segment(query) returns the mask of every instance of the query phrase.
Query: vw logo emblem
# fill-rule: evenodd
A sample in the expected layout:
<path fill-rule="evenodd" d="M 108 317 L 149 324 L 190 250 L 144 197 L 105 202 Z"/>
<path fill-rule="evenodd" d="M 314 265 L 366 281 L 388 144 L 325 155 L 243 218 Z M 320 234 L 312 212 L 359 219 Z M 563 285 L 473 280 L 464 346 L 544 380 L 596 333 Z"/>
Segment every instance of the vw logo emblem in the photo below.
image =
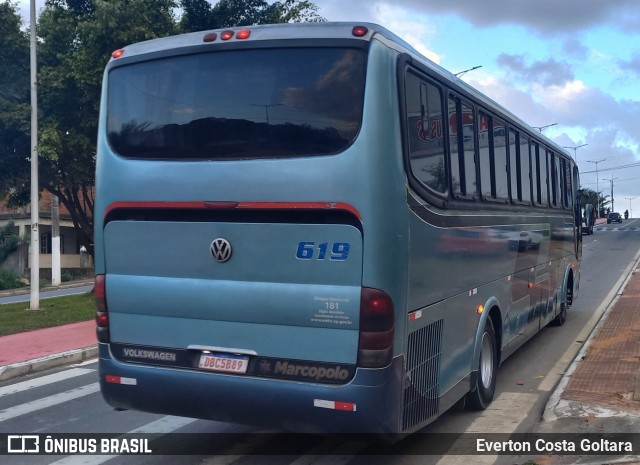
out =
<path fill-rule="evenodd" d="M 215 260 L 221 263 L 227 262 L 231 258 L 232 252 L 232 248 L 230 243 L 225 239 L 221 238 L 217 238 L 212 242 L 210 246 L 210 250 L 212 255 Z"/>

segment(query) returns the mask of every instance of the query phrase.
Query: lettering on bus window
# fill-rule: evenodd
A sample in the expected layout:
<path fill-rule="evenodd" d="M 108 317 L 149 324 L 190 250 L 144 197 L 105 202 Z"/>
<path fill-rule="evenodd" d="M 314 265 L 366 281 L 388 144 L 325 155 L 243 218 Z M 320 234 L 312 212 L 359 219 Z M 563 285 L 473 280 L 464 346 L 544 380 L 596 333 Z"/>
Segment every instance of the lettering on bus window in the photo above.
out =
<path fill-rule="evenodd" d="M 448 186 L 445 164 L 442 102 L 441 92 L 439 88 L 432 84 L 423 80 L 413 73 L 408 72 L 406 76 L 406 115 L 409 149 L 409 155 L 411 174 L 423 185 L 439 193 L 446 193 Z"/>

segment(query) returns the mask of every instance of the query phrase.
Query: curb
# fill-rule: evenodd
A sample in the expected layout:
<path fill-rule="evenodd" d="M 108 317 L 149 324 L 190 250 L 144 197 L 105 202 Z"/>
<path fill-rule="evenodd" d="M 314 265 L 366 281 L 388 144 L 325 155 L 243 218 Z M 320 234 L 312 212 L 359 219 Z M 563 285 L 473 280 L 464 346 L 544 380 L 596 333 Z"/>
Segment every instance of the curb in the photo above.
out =
<path fill-rule="evenodd" d="M 57 286 L 46 286 L 39 289 L 40 293 L 45 292 L 72 288 L 76 287 L 80 287 L 94 284 L 94 279 L 87 279 L 85 280 L 81 280 L 64 283 Z M 30 294 L 30 287 L 24 287 L 10 290 L 0 291 L 0 297 L 8 297 L 12 296 Z"/>
<path fill-rule="evenodd" d="M 5 381 L 13 378 L 30 374 L 61 366 L 82 362 L 93 358 L 97 358 L 98 354 L 98 349 L 96 345 L 60 353 L 50 355 L 39 358 L 4 366 L 0 366 L 0 381 Z"/>

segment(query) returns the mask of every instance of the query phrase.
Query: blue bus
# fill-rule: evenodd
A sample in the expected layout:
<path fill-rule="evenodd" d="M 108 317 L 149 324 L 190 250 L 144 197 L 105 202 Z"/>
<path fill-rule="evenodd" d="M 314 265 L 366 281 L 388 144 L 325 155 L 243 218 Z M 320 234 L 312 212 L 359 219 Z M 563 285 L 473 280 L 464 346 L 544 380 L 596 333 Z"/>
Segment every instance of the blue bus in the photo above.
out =
<path fill-rule="evenodd" d="M 568 153 L 504 108 L 421 55 L 393 33 L 375 24 L 320 23 L 259 26 L 192 33 L 134 44 L 114 52 L 104 74 L 96 174 L 95 253 L 100 385 L 105 400 L 117 408 L 282 428 L 299 432 L 414 433 L 460 401 L 472 409 L 485 409 L 493 400 L 499 364 L 547 324 L 562 325 L 579 288 L 581 248 L 581 212 L 578 201 L 579 172 Z"/>

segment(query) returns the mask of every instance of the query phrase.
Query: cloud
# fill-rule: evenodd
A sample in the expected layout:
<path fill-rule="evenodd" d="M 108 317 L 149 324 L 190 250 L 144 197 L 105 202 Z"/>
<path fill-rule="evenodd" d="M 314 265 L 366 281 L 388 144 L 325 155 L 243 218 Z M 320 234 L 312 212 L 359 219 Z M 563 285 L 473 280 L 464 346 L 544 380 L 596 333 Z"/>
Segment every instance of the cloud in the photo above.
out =
<path fill-rule="evenodd" d="M 617 65 L 624 71 L 630 72 L 636 75 L 640 76 L 640 53 L 635 55 L 635 56 L 628 60 L 620 60 Z"/>
<path fill-rule="evenodd" d="M 558 85 L 573 80 L 573 73 L 570 66 L 564 62 L 559 62 L 552 58 L 542 61 L 536 61 L 530 65 L 526 65 L 524 57 L 516 55 L 504 54 L 500 54 L 497 59 L 498 64 L 502 67 L 507 69 L 519 79 L 528 82 L 536 82 L 545 85 Z"/>
<path fill-rule="evenodd" d="M 636 0 L 618 0 L 614 1 L 592 0 L 569 1 L 547 0 L 463 0 L 426 2 L 422 0 L 396 0 L 395 5 L 410 8 L 416 11 L 449 14 L 455 14 L 477 26 L 492 26 L 502 24 L 516 24 L 541 33 L 555 35 L 563 35 L 569 32 L 584 30 L 592 26 L 606 24 L 637 34 L 640 23 L 640 3 Z"/>

